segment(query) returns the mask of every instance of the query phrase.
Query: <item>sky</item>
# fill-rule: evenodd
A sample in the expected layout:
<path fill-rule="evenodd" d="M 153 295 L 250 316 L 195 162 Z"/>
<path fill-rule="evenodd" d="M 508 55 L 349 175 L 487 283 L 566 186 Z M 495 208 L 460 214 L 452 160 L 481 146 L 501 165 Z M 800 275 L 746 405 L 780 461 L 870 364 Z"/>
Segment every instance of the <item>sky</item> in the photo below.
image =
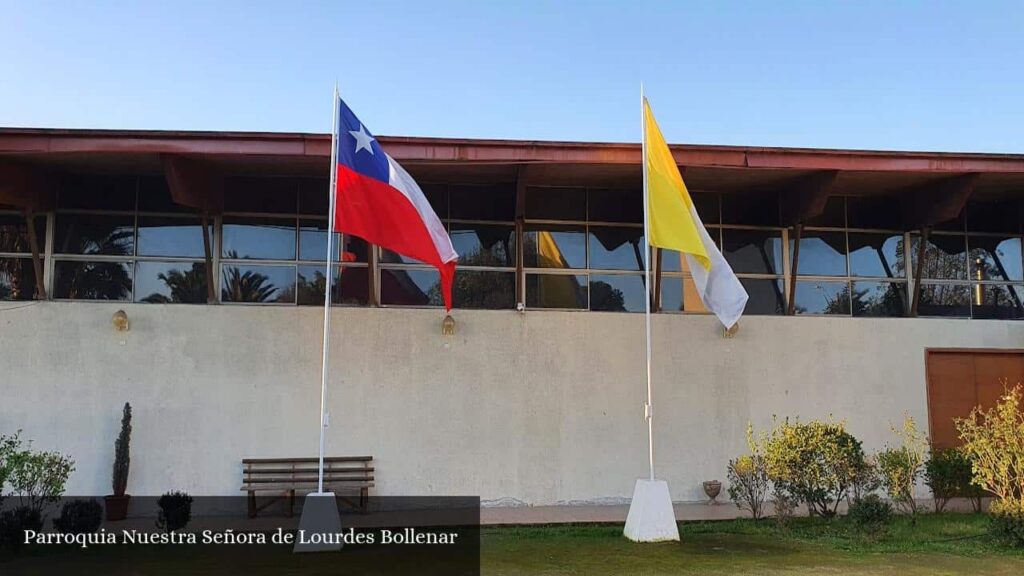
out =
<path fill-rule="evenodd" d="M 373 133 L 383 135 L 633 142 L 640 138 L 639 90 L 642 82 L 661 128 L 670 143 L 1024 153 L 1024 1 L 831 1 L 712 2 L 617 0 L 541 2 L 532 0 L 266 2 L 190 1 L 70 2 L 0 0 L 0 126 L 15 127 L 330 132 L 332 88 L 337 81 L 344 99 Z"/>

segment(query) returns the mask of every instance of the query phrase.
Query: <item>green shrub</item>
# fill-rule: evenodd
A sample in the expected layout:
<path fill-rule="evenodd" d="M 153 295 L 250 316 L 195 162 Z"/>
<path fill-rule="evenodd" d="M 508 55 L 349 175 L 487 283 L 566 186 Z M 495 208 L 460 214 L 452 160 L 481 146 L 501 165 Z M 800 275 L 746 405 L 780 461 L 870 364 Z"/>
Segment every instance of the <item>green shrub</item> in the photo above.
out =
<path fill-rule="evenodd" d="M 923 434 L 918 431 L 915 421 L 908 414 L 904 419 L 902 428 L 892 427 L 893 431 L 900 440 L 899 445 L 888 447 L 877 455 L 877 460 L 879 473 L 887 494 L 900 510 L 913 516 L 917 513 L 917 505 L 913 495 L 917 481 L 921 476 L 928 447 L 928 443 Z"/>
<path fill-rule="evenodd" d="M 130 463 L 130 440 L 132 428 L 132 413 L 130 404 L 126 402 L 123 409 L 120 433 L 115 441 L 115 457 L 112 472 L 112 485 L 113 495 L 122 496 L 126 493 Z"/>
<path fill-rule="evenodd" d="M 764 503 L 769 487 L 766 465 L 762 456 L 758 455 L 745 455 L 730 461 L 728 466 L 727 477 L 729 482 L 728 491 L 730 498 L 740 510 L 748 510 L 754 519 L 763 517 Z"/>
<path fill-rule="evenodd" d="M 41 531 L 43 522 L 40 511 L 30 506 L 20 506 L 0 513 L 0 551 L 5 549 L 14 553 L 19 552 L 24 542 L 24 534 L 25 530 Z"/>
<path fill-rule="evenodd" d="M 103 508 L 96 500 L 74 500 L 64 504 L 59 517 L 55 518 L 53 523 L 56 530 L 66 534 L 76 534 L 93 533 L 98 530 L 102 522 Z"/>
<path fill-rule="evenodd" d="M 15 459 L 10 475 L 9 482 L 15 495 L 19 496 L 22 502 L 41 514 L 46 503 L 57 501 L 64 492 L 67 481 L 74 468 L 74 461 L 56 452 L 36 452 L 26 450 L 19 453 Z"/>
<path fill-rule="evenodd" d="M 19 462 L 24 452 L 19 430 L 10 436 L 0 435 L 0 509 L 2 509 L 6 483 L 10 477 L 17 462 Z"/>
<path fill-rule="evenodd" d="M 893 506 L 875 494 L 870 494 L 862 498 L 855 500 L 850 506 L 848 512 L 848 519 L 855 528 L 869 539 L 873 540 L 884 534 L 893 519 Z"/>
<path fill-rule="evenodd" d="M 767 438 L 764 445 L 768 474 L 774 485 L 808 506 L 809 513 L 827 517 L 835 516 L 839 502 L 846 498 L 855 482 L 858 472 L 864 466 L 865 458 L 860 441 L 845 431 L 843 423 L 814 421 L 805 424 L 791 423 L 787 420 L 775 428 Z"/>
<path fill-rule="evenodd" d="M 191 518 L 191 505 L 194 499 L 186 493 L 178 491 L 174 491 L 163 494 L 158 501 L 158 505 L 160 509 L 157 521 L 157 526 L 169 532 L 173 532 L 182 529 L 187 525 Z"/>
<path fill-rule="evenodd" d="M 993 536 L 1003 544 L 1024 549 L 1024 508 L 1021 504 L 1005 500 L 1000 500 L 992 503 L 990 510 L 992 520 L 991 529 Z"/>
<path fill-rule="evenodd" d="M 879 476 L 878 468 L 874 458 L 870 456 L 866 456 L 859 464 L 855 465 L 853 479 L 848 500 L 850 504 L 865 497 L 870 494 L 878 490 L 881 486 L 881 480 Z"/>
<path fill-rule="evenodd" d="M 924 481 L 933 493 L 935 512 L 942 512 L 951 498 L 958 497 L 980 498 L 980 489 L 972 485 L 972 466 L 970 461 L 963 451 L 956 448 L 934 450 L 925 465 Z"/>

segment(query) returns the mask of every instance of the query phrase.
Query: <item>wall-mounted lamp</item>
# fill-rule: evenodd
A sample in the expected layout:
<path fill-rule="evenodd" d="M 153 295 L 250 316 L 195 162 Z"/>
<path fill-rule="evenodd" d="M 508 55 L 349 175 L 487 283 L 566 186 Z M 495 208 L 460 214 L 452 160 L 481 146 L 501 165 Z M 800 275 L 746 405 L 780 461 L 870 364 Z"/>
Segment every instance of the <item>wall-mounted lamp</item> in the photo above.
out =
<path fill-rule="evenodd" d="M 442 325 L 441 331 L 443 336 L 453 336 L 455 332 L 455 321 L 453 317 L 448 313 L 443 320 Z"/>
<path fill-rule="evenodd" d="M 723 338 L 729 339 L 734 338 L 739 329 L 739 323 L 737 322 L 730 327 L 723 330 Z"/>
<path fill-rule="evenodd" d="M 123 310 L 119 310 L 112 315 L 112 323 L 115 331 L 122 332 L 129 331 L 130 328 L 128 314 Z"/>

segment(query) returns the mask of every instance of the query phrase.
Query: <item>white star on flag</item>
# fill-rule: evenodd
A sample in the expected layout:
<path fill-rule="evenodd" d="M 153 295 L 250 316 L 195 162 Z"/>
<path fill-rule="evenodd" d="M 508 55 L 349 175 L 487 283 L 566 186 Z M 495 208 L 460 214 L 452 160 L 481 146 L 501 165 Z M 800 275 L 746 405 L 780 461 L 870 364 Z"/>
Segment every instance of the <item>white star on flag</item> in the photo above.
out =
<path fill-rule="evenodd" d="M 360 122 L 360 127 L 358 131 L 348 131 L 356 141 L 356 145 L 354 153 L 358 153 L 360 150 L 365 149 L 371 153 L 371 155 L 374 154 L 371 144 L 375 140 L 370 134 L 365 131 L 365 127 Z"/>

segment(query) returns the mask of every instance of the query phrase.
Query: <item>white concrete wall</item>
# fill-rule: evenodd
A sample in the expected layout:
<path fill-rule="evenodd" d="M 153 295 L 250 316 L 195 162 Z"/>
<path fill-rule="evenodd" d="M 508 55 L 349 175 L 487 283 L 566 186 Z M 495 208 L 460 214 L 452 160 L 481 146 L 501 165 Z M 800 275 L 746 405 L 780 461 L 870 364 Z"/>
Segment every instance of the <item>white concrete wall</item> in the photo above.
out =
<path fill-rule="evenodd" d="M 642 315 L 577 312 L 456 311 L 457 335 L 441 337 L 439 310 L 383 309 L 336 309 L 333 320 L 329 455 L 373 454 L 377 462 L 377 494 L 466 494 L 505 504 L 612 502 L 629 498 L 635 478 L 647 474 L 647 441 L 642 409 L 645 394 Z M 109 320 L 120 305 L 49 302 L 0 306 L 0 434 L 20 429 L 38 448 L 63 451 L 77 461 L 69 493 L 109 493 L 111 460 L 123 402 L 130 401 L 135 409 L 129 493 L 154 494 L 177 488 L 204 495 L 237 494 L 242 457 L 313 456 L 317 449 L 322 312 L 319 308 L 156 305 L 124 305 L 132 323 L 129 333 L 115 333 Z M 1024 347 L 1024 323 L 956 320 L 747 317 L 735 339 L 723 339 L 713 317 L 662 315 L 654 317 L 655 444 L 658 476 L 669 481 L 675 500 L 701 500 L 701 480 L 724 479 L 726 460 L 744 450 L 746 423 L 765 429 L 774 416 L 841 417 L 869 449 L 878 449 L 890 438 L 889 428 L 906 410 L 923 424 L 927 421 L 924 357 L 925 347 Z"/>

